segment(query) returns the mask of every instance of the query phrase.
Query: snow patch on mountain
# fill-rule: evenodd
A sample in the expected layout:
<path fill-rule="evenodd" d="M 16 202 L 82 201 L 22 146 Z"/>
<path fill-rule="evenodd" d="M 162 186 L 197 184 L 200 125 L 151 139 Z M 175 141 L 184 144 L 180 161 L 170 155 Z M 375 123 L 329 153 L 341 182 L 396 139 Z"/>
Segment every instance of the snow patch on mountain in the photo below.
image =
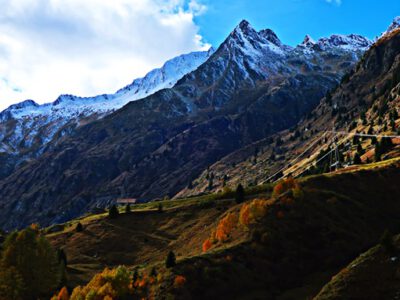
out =
<path fill-rule="evenodd" d="M 5 115 L 11 116 L 17 119 L 25 117 L 56 115 L 67 118 L 96 113 L 106 113 L 120 108 L 129 102 L 144 98 L 162 89 L 173 87 L 180 78 L 196 69 L 210 57 L 214 51 L 212 47 L 209 51 L 201 52 L 195 52 L 183 55 L 166 62 L 162 68 L 156 69 L 147 74 L 145 77 L 134 80 L 131 84 L 119 90 L 114 94 L 106 94 L 93 97 L 80 97 L 72 95 L 61 95 L 55 102 L 39 105 L 32 100 L 27 100 L 11 106 L 0 114 L 0 120 L 5 119 Z"/>

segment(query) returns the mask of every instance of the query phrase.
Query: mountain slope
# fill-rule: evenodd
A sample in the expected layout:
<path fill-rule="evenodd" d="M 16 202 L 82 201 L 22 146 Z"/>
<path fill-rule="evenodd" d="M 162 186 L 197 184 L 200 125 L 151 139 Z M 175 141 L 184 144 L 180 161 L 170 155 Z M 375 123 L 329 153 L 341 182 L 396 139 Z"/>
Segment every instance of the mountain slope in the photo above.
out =
<path fill-rule="evenodd" d="M 183 197 L 203 192 L 209 190 L 209 178 L 214 177 L 212 190 L 218 190 L 226 186 L 235 187 L 240 182 L 245 185 L 252 185 L 273 179 L 273 175 L 282 170 L 284 174 L 303 175 L 307 172 L 315 172 L 318 168 L 321 172 L 329 163 L 329 155 L 315 166 L 315 161 L 327 153 L 328 148 L 334 145 L 334 136 L 338 145 L 342 164 L 347 167 L 353 164 L 353 160 L 358 147 L 362 147 L 360 155 L 363 162 L 374 161 L 375 146 L 370 139 L 353 139 L 354 134 L 398 135 L 400 122 L 399 114 L 400 110 L 400 63 L 400 34 L 399 29 L 395 29 L 377 41 L 365 55 L 355 69 L 343 78 L 340 84 L 331 91 L 311 113 L 295 126 L 274 136 L 249 145 L 225 157 L 205 171 L 192 183 L 193 189 L 183 189 L 178 195 Z M 394 146 L 392 151 L 385 154 L 381 158 L 397 156 L 400 152 L 398 139 L 393 139 Z M 334 134 L 331 130 L 335 130 L 343 134 Z"/>
<path fill-rule="evenodd" d="M 172 196 L 186 185 L 204 169 L 227 154 L 273 133 L 292 126 L 313 109 L 326 92 L 336 85 L 342 76 L 355 64 L 370 42 L 359 36 L 335 36 L 321 40 L 315 45 L 302 45 L 294 48 L 284 45 L 271 30 L 255 31 L 248 22 L 242 21 L 213 55 L 195 71 L 183 77 L 174 88 L 160 91 L 142 100 L 129 103 L 123 108 L 100 120 L 78 128 L 71 137 L 64 138 L 49 147 L 42 157 L 21 167 L 9 177 L 0 182 L 0 194 L 2 213 L 13 218 L 1 218 L 1 225 L 8 228 L 22 226 L 37 220 L 45 224 L 69 219 L 97 206 L 103 207 L 120 197 L 133 197 L 147 200 L 167 194 Z"/>
<path fill-rule="evenodd" d="M 214 51 L 213 47 L 209 51 L 201 52 L 195 52 L 179 56 L 165 63 L 162 68 L 151 71 L 145 77 L 134 80 L 131 84 L 119 90 L 114 94 L 83 98 L 71 95 L 62 95 L 55 102 L 39 105 L 31 99 L 11 106 L 7 109 L 0 113 L 0 160 L 8 162 L 9 166 L 0 171 L 0 178 L 4 177 L 10 173 L 14 165 L 28 159 L 40 156 L 45 150 L 47 145 L 54 139 L 53 143 L 65 135 L 70 133 L 76 128 L 97 119 L 101 118 L 126 105 L 128 102 L 144 98 L 162 89 L 173 87 L 180 78 L 193 71 L 208 59 Z"/>
<path fill-rule="evenodd" d="M 390 164 L 365 171 L 347 172 L 340 174 L 316 176 L 300 181 L 300 194 L 290 190 L 270 200 L 260 199 L 251 199 L 241 204 L 232 204 L 230 200 L 209 202 L 202 206 L 184 206 L 159 213 L 155 211 L 137 211 L 111 219 L 104 217 L 89 217 L 85 224 L 83 233 L 76 233 L 70 229 L 50 235 L 53 244 L 71 254 L 71 265 L 69 271 L 78 282 L 86 282 L 93 269 L 100 270 L 103 266 L 114 267 L 125 263 L 131 271 L 138 270 L 140 275 L 148 279 L 154 267 L 159 275 L 155 281 L 149 280 L 144 290 L 134 289 L 133 295 L 143 292 L 143 297 L 151 295 L 155 297 L 170 294 L 176 299 L 217 299 L 221 297 L 239 299 L 309 299 L 317 294 L 329 279 L 359 254 L 377 243 L 384 229 L 396 229 L 400 224 L 396 216 L 400 211 L 400 207 L 396 197 L 400 191 L 397 184 L 400 164 L 398 160 Z M 168 250 L 173 250 L 177 256 L 177 266 L 165 270 L 164 261 Z M 254 203 L 266 206 L 262 214 L 254 209 L 250 210 L 249 222 L 245 221 L 246 209 Z M 201 242 L 214 235 L 216 236 L 210 248 L 202 248 Z M 186 282 L 178 288 L 173 283 L 176 275 L 184 276 Z M 354 182 L 360 183 L 354 188 Z M 134 255 L 129 251 L 133 247 Z M 220 231 L 227 233 L 221 236 Z M 150 225 L 143 229 L 144 224 Z"/>
<path fill-rule="evenodd" d="M 400 264 L 398 256 L 399 252 L 399 238 L 398 236 L 393 239 L 393 250 L 388 250 L 382 245 L 378 245 L 365 252 L 334 276 L 330 282 L 324 286 L 318 295 L 314 298 L 315 300 L 342 299 L 397 299 L 399 295 L 400 280 L 398 275 L 400 268 Z"/>

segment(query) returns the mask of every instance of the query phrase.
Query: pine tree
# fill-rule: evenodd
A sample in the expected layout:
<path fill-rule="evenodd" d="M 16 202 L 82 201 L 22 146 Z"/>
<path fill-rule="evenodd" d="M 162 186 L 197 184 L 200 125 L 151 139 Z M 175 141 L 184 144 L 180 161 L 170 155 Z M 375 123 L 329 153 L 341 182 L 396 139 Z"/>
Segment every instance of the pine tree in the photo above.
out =
<path fill-rule="evenodd" d="M 243 187 L 240 183 L 237 187 L 235 194 L 235 199 L 236 203 L 242 203 L 245 199 L 245 192 Z"/>
<path fill-rule="evenodd" d="M 57 255 L 58 261 L 59 263 L 63 263 L 66 267 L 67 265 L 67 257 L 64 250 L 62 249 L 58 249 L 57 251 Z"/>
<path fill-rule="evenodd" d="M 384 248 L 386 251 L 392 254 L 395 252 L 396 248 L 393 242 L 393 236 L 390 232 L 389 230 L 385 230 L 381 238 L 380 243 Z"/>
<path fill-rule="evenodd" d="M 138 280 L 139 276 L 138 270 L 136 268 L 133 274 L 133 278 L 132 276 L 133 283 L 134 283 Z"/>
<path fill-rule="evenodd" d="M 381 161 L 382 152 L 381 150 L 381 146 L 379 142 L 377 142 L 375 146 L 375 162 L 377 162 Z"/>
<path fill-rule="evenodd" d="M 356 165 L 363 163 L 361 161 L 361 160 L 360 156 L 357 152 L 354 157 L 353 163 Z"/>
<path fill-rule="evenodd" d="M 392 131 L 394 132 L 396 129 L 396 124 L 394 119 L 392 118 L 390 121 L 390 126 Z"/>
<path fill-rule="evenodd" d="M 171 268 L 175 266 L 176 264 L 176 259 L 175 255 L 173 251 L 170 251 L 168 254 L 165 262 L 166 268 Z"/>
<path fill-rule="evenodd" d="M 131 208 L 129 202 L 127 205 L 126 203 L 125 209 L 125 213 L 129 214 L 130 212 L 131 214 Z"/>
<path fill-rule="evenodd" d="M 78 232 L 82 232 L 83 230 L 83 225 L 79 222 L 78 222 L 75 228 L 75 231 Z"/>
<path fill-rule="evenodd" d="M 151 270 L 150 275 L 152 277 L 156 277 L 157 275 L 157 271 L 155 267 L 154 266 Z"/>
<path fill-rule="evenodd" d="M 359 143 L 357 147 L 357 153 L 360 155 L 362 155 L 364 151 L 363 150 L 362 145 Z"/>
<path fill-rule="evenodd" d="M 117 205 L 112 205 L 109 210 L 109 218 L 114 219 L 118 217 L 119 216 L 119 212 L 117 207 L 115 206 Z"/>

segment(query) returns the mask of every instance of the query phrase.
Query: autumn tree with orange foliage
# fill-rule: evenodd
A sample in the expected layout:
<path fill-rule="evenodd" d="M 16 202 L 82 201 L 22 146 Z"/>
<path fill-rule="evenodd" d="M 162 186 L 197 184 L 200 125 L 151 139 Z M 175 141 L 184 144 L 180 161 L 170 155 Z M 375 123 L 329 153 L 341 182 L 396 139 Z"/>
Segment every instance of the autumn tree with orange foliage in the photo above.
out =
<path fill-rule="evenodd" d="M 219 223 L 215 234 L 215 238 L 220 242 L 224 242 L 228 240 L 229 236 L 234 228 L 237 226 L 238 221 L 238 217 L 235 213 L 229 212 Z"/>
<path fill-rule="evenodd" d="M 301 187 L 297 180 L 296 180 L 292 177 L 290 177 L 283 180 L 276 184 L 273 190 L 272 197 L 276 198 L 284 194 L 289 191 L 292 191 L 293 195 L 295 198 L 299 198 L 303 196 Z"/>
<path fill-rule="evenodd" d="M 174 287 L 178 289 L 181 288 L 185 285 L 186 281 L 187 281 L 185 277 L 181 275 L 177 275 L 174 280 Z"/>
<path fill-rule="evenodd" d="M 248 203 L 245 203 L 242 207 L 240 211 L 239 222 L 243 225 L 248 226 L 251 224 L 255 223 L 265 216 L 267 212 L 268 208 L 268 206 L 272 203 L 271 200 L 256 199 Z"/>
<path fill-rule="evenodd" d="M 64 287 L 59 291 L 58 295 L 53 296 L 51 299 L 52 300 L 69 300 L 70 298 L 68 291 L 66 287 Z"/>
<path fill-rule="evenodd" d="M 94 276 L 92 280 L 85 286 L 81 287 L 81 286 L 75 288 L 72 293 L 70 300 L 91 299 L 108 299 L 117 299 L 126 297 L 134 294 L 134 290 L 133 285 L 131 279 L 132 278 L 131 274 L 126 267 L 118 267 L 118 268 L 111 270 L 107 268 L 101 273 Z"/>
<path fill-rule="evenodd" d="M 210 238 L 206 239 L 202 245 L 202 251 L 205 252 L 206 252 L 212 247 L 212 243 L 210 239 L 208 239 Z"/>

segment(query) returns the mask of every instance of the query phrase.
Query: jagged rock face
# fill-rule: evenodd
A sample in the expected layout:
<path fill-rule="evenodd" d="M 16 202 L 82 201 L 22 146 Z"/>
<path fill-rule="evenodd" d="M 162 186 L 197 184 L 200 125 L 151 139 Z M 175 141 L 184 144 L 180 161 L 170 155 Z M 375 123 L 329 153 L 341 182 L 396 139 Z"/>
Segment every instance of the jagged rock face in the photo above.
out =
<path fill-rule="evenodd" d="M 0 169 L 0 178 L 3 178 L 11 172 L 15 164 L 19 164 L 25 160 L 38 157 L 44 152 L 51 141 L 54 143 L 64 136 L 70 134 L 75 128 L 101 118 L 124 106 L 129 102 L 143 98 L 165 88 L 172 88 L 180 78 L 194 70 L 208 59 L 214 51 L 213 47 L 209 51 L 188 53 L 175 58 L 165 63 L 162 68 L 153 70 L 144 77 L 135 80 L 129 85 L 121 89 L 114 94 L 84 98 L 71 95 L 62 95 L 52 103 L 39 105 L 31 99 L 11 106 L 7 109 L 0 113 L 0 158 L 7 162 L 9 167 Z"/>
<path fill-rule="evenodd" d="M 7 178 L 0 182 L 0 224 L 6 228 L 17 227 L 38 221 L 44 224 L 63 221 L 81 214 L 97 206 L 104 206 L 117 197 L 133 197 L 148 200 L 168 194 L 173 195 L 185 186 L 205 168 L 229 153 L 278 131 L 294 125 L 317 105 L 327 90 L 335 86 L 343 75 L 355 64 L 364 51 L 364 47 L 358 49 L 360 38 L 352 36 L 346 38 L 346 47 L 340 42 L 325 43 L 324 49 L 302 45 L 294 48 L 284 45 L 271 30 L 256 31 L 244 20 L 229 36 L 212 56 L 196 70 L 183 77 L 172 89 L 162 90 L 142 100 L 130 103 L 121 109 L 99 120 L 77 128 L 69 135 L 62 138 L 55 144 L 51 144 L 41 157 L 22 166 Z M 353 48 L 347 47 L 354 40 Z"/>

